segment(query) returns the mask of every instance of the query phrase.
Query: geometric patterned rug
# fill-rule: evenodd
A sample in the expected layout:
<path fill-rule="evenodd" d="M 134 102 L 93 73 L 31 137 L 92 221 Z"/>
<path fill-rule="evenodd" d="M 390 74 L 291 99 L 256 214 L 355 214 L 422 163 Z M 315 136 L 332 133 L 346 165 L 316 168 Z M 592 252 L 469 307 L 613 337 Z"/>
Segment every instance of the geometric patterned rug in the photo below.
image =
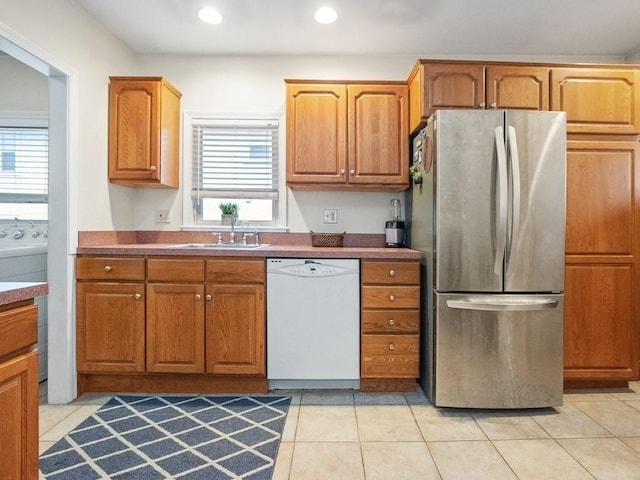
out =
<path fill-rule="evenodd" d="M 97 411 L 40 456 L 40 470 L 46 480 L 94 480 L 103 479 L 136 480 L 175 479 L 186 480 L 225 480 L 230 479 L 267 480 L 271 478 L 291 397 L 259 396 L 148 396 L 121 395 L 112 398 Z"/>

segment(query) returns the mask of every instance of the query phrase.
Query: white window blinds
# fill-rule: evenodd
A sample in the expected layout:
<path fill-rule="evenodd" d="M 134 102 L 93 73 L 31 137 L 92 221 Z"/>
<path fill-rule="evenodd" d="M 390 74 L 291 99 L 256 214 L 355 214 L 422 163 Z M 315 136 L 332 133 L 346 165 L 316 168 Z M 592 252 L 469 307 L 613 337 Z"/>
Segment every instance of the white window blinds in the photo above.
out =
<path fill-rule="evenodd" d="M 39 127 L 0 127 L 0 203 L 48 203 L 48 129 Z"/>
<path fill-rule="evenodd" d="M 277 120 L 200 119 L 194 118 L 192 125 L 193 136 L 192 197 L 196 206 L 205 198 L 270 199 L 278 199 L 279 127 Z"/>

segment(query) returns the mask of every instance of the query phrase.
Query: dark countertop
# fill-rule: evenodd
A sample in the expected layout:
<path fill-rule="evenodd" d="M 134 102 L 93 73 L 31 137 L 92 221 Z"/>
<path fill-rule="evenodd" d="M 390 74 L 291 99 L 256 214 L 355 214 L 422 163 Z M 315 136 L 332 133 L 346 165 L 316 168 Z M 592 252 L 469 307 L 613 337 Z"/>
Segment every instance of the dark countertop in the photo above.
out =
<path fill-rule="evenodd" d="M 48 284 L 40 282 L 0 282 L 0 305 L 5 305 L 45 295 L 48 293 Z"/>
<path fill-rule="evenodd" d="M 115 245 L 80 246 L 77 250 L 77 254 L 138 256 L 186 256 L 241 257 L 314 258 L 344 258 L 406 260 L 418 260 L 422 257 L 419 251 L 406 248 L 354 247 L 315 247 L 307 245 L 270 245 L 257 248 L 177 248 L 169 244 L 114 244 Z"/>

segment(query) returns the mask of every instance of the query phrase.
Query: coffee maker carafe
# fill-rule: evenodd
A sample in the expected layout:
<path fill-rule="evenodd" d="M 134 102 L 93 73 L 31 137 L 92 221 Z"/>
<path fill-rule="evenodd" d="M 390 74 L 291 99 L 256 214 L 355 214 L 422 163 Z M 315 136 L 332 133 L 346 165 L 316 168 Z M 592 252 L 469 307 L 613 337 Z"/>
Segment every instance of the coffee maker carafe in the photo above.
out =
<path fill-rule="evenodd" d="M 400 199 L 391 199 L 391 220 L 386 221 L 385 229 L 386 243 L 386 247 L 395 248 L 400 248 L 405 246 L 405 223 L 402 219 L 401 204 Z"/>

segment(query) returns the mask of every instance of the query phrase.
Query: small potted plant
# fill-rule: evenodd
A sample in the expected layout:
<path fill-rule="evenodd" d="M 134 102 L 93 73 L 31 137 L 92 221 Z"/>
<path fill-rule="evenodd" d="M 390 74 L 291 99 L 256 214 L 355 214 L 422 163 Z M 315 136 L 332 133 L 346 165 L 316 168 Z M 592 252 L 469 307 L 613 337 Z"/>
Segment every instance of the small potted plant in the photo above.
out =
<path fill-rule="evenodd" d="M 227 203 L 220 203 L 219 207 L 221 211 L 221 225 L 227 225 L 233 226 L 237 224 L 238 211 L 238 205 L 234 202 L 229 202 Z"/>
<path fill-rule="evenodd" d="M 414 163 L 414 164 L 410 166 L 409 172 L 412 179 L 414 185 L 422 184 L 423 179 L 423 175 L 419 165 L 418 163 Z"/>

